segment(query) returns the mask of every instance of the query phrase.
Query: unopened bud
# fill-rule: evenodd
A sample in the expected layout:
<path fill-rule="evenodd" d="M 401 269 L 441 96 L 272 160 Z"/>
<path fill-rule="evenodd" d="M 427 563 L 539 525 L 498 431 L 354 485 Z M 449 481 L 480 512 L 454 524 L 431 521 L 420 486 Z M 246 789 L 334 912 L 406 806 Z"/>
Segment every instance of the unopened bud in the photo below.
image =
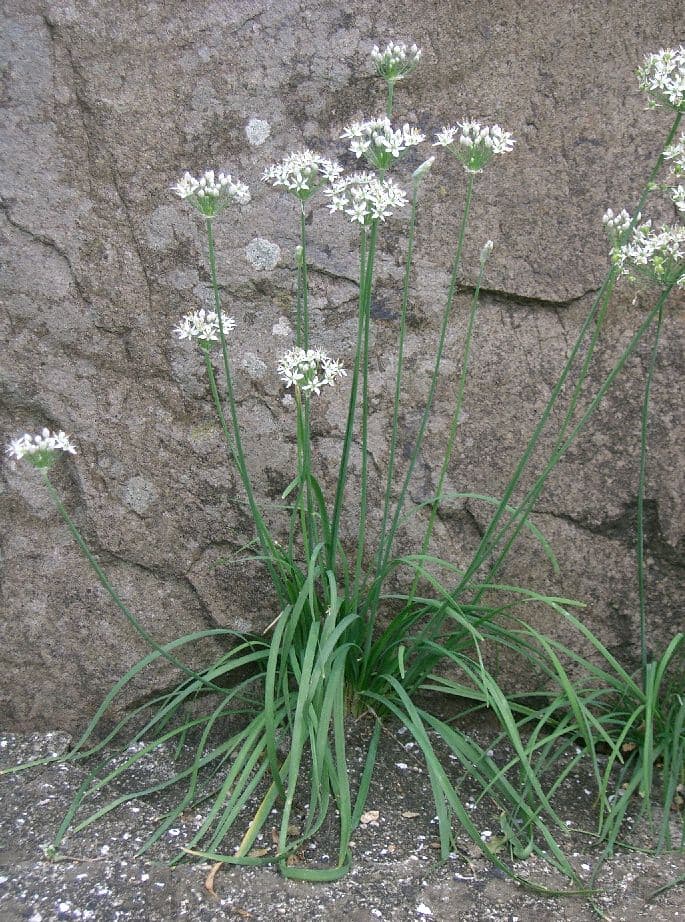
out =
<path fill-rule="evenodd" d="M 414 183 L 418 183 L 429 173 L 435 159 L 436 157 L 432 156 L 426 160 L 413 172 L 412 176 Z"/>
<path fill-rule="evenodd" d="M 481 251 L 480 256 L 480 261 L 481 265 L 484 265 L 492 252 L 494 245 L 492 240 L 488 240 L 484 245 Z"/>

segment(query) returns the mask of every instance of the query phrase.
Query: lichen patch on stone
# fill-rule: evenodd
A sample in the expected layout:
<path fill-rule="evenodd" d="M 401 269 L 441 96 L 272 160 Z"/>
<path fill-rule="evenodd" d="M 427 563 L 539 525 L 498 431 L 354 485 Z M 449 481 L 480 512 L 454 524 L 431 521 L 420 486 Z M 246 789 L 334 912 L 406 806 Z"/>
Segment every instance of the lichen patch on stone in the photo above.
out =
<path fill-rule="evenodd" d="M 280 247 L 264 238 L 254 238 L 247 246 L 245 251 L 247 260 L 255 268 L 259 270 L 271 270 L 275 268 L 279 261 L 280 257 Z"/>
<path fill-rule="evenodd" d="M 265 120 L 253 117 L 248 122 L 245 129 L 245 133 L 248 141 L 252 146 L 260 146 L 267 140 L 270 135 L 270 124 Z"/>

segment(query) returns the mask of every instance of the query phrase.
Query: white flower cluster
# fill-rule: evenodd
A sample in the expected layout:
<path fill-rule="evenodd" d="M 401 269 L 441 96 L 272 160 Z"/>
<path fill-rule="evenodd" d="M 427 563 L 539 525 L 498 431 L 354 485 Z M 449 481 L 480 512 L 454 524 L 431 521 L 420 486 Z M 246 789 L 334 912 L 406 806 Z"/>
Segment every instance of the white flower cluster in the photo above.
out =
<path fill-rule="evenodd" d="M 685 287 L 685 226 L 665 226 L 657 230 L 653 228 L 650 220 L 634 229 L 630 239 L 620 246 L 616 246 L 612 255 L 613 262 L 619 269 L 621 274 L 630 275 L 634 273 L 645 277 L 664 288 L 669 288 L 675 284 L 679 287 Z"/>
<path fill-rule="evenodd" d="M 510 133 L 505 131 L 498 125 L 482 126 L 479 122 L 467 119 L 452 126 L 444 127 L 437 135 L 433 146 L 442 146 L 449 150 L 464 166 L 467 172 L 475 174 L 480 173 L 494 155 L 512 152 L 515 141 Z"/>
<path fill-rule="evenodd" d="M 181 339 L 197 339 L 201 347 L 208 348 L 210 343 L 220 341 L 220 330 L 218 314 L 214 311 L 207 311 L 201 309 L 185 315 L 173 331 Z M 235 329 L 235 319 L 222 313 L 221 319 L 224 335 Z"/>
<path fill-rule="evenodd" d="M 228 205 L 233 203 L 246 204 L 250 199 L 249 189 L 247 185 L 239 181 L 232 180 L 231 176 L 222 172 L 215 174 L 215 170 L 208 170 L 198 178 L 192 176 L 189 172 L 185 172 L 183 177 L 171 188 L 179 197 L 190 202 L 206 217 L 212 217 Z"/>
<path fill-rule="evenodd" d="M 280 162 L 267 168 L 262 175 L 262 179 L 271 183 L 276 187 L 281 187 L 294 194 L 303 201 L 307 199 L 325 182 L 332 182 L 340 176 L 342 169 L 338 163 L 315 154 L 307 149 L 291 153 Z"/>
<path fill-rule="evenodd" d="M 339 362 L 328 357 L 322 350 L 295 348 L 285 354 L 280 361 L 277 368 L 279 375 L 288 388 L 292 386 L 298 389 L 304 394 L 314 394 L 319 395 L 323 386 L 333 386 L 338 378 L 346 375 L 345 370 Z"/>
<path fill-rule="evenodd" d="M 397 129 L 393 129 L 389 117 L 380 118 L 351 123 L 344 130 L 340 138 L 352 140 L 349 149 L 358 159 L 364 155 L 372 165 L 379 169 L 386 169 L 391 163 L 393 159 L 397 159 L 403 151 L 424 141 L 426 137 L 419 130 L 406 124 Z"/>
<path fill-rule="evenodd" d="M 325 193 L 331 200 L 328 206 L 331 212 L 339 211 L 349 216 L 352 221 L 365 225 L 377 220 L 383 221 L 392 214 L 394 209 L 407 205 L 407 195 L 390 179 L 379 179 L 375 174 L 367 172 L 357 172 L 348 177 L 342 177 L 331 184 L 330 189 L 326 189 Z"/>
<path fill-rule="evenodd" d="M 631 215 L 623 208 L 619 213 L 615 214 L 611 208 L 608 208 L 604 214 L 602 220 L 605 228 L 611 240 L 614 241 L 629 228 L 632 220 Z M 640 221 L 640 214 L 637 215 L 636 222 Z"/>
<path fill-rule="evenodd" d="M 421 55 L 421 50 L 414 44 L 408 47 L 405 43 L 396 43 L 390 42 L 382 51 L 376 44 L 370 53 L 378 75 L 391 83 L 406 77 L 414 71 L 418 65 Z"/>
<path fill-rule="evenodd" d="M 640 88 L 650 95 L 650 106 L 654 107 L 663 104 L 680 111 L 685 111 L 685 45 L 675 49 L 661 49 L 658 53 L 650 54 L 645 57 L 643 66 L 638 69 L 638 79 Z"/>
<path fill-rule="evenodd" d="M 36 467 L 43 468 L 49 468 L 54 460 L 55 452 L 62 451 L 72 454 L 76 454 L 76 449 L 70 442 L 68 436 L 62 431 L 51 433 L 49 429 L 43 428 L 40 433 L 33 436 L 27 433 L 11 442 L 5 451 L 9 456 L 19 460 L 25 457 Z"/>

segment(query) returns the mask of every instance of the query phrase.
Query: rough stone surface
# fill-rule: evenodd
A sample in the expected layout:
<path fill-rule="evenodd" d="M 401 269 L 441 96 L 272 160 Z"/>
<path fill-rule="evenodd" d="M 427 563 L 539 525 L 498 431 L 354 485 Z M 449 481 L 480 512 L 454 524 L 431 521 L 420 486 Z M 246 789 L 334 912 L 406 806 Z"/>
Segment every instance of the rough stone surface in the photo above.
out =
<path fill-rule="evenodd" d="M 607 268 L 607 248 L 600 222 L 605 207 L 631 207 L 668 126 L 668 113 L 647 111 L 633 74 L 644 53 L 679 42 L 683 9 L 678 1 L 407 3 L 223 0 L 94 3 L 89 0 L 6 0 L 0 20 L 3 156 L 0 171 L 2 266 L 0 425 L 3 440 L 46 425 L 73 433 L 80 453 L 59 466 L 54 478 L 67 506 L 124 598 L 159 641 L 208 626 L 265 627 L 274 617 L 273 598 L 257 572 L 231 560 L 253 536 L 235 473 L 228 466 L 197 351 L 170 333 L 181 313 L 212 303 L 200 221 L 168 193 L 181 171 L 221 167 L 251 185 L 252 201 L 215 226 L 225 310 L 235 317 L 236 389 L 258 497 L 276 502 L 293 471 L 292 411 L 273 368 L 289 341 L 299 220 L 292 200 L 259 182 L 264 167 L 304 144 L 329 155 L 343 155 L 339 134 L 344 124 L 382 109 L 382 84 L 370 78 L 367 55 L 374 42 L 414 40 L 425 50 L 420 71 L 397 87 L 396 113 L 429 134 L 465 116 L 502 124 L 518 139 L 514 154 L 500 158 L 479 181 L 433 422 L 411 494 L 419 502 L 435 488 L 480 247 L 493 239 L 477 326 L 459 450 L 447 488 L 499 494 L 530 433 Z M 93 578 L 31 470 L 4 460 L 0 474 L 2 642 L 0 713 L 8 728 L 80 727 L 108 687 L 145 649 Z M 506 576 L 588 601 L 587 622 L 629 661 L 635 653 L 634 527 L 640 399 L 650 344 L 645 341 L 587 431 L 556 471 L 539 503 L 540 524 L 553 539 L 563 573 L 553 581 L 539 554 L 525 544 Z M 683 624 L 682 312 L 668 310 L 655 378 L 647 497 L 650 611 L 655 648 Z M 463 178 L 446 156 L 439 156 L 428 181 L 416 238 L 402 447 L 408 451 L 423 407 L 463 197 Z M 350 363 L 355 323 L 356 231 L 319 207 L 309 231 L 313 334 L 317 344 Z M 388 456 L 389 406 L 407 219 L 399 216 L 382 229 L 374 306 L 370 450 L 374 470 L 381 476 Z M 612 307 L 592 380 L 600 381 L 649 306 L 651 295 L 622 288 Z M 485 523 L 485 509 L 470 500 L 447 509 L 436 532 L 436 550 L 464 561 Z M 344 423 L 346 391 L 340 387 L 316 408 L 314 421 L 322 478 L 331 482 Z M 250 259 L 250 245 L 261 238 L 275 248 L 264 266 Z M 409 172 L 428 154 L 427 149 L 405 161 Z"/>

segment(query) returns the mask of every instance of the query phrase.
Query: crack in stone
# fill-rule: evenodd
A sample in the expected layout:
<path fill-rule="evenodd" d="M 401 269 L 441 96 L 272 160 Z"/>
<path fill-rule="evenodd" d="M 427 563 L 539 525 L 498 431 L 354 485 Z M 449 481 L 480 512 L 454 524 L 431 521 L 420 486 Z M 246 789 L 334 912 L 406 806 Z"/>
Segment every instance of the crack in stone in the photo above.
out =
<path fill-rule="evenodd" d="M 94 139 L 88 123 L 92 113 L 90 107 L 83 97 L 81 89 L 84 82 L 70 49 L 66 42 L 62 42 L 62 46 L 69 64 L 72 77 L 71 81 L 77 108 L 79 113 L 82 130 L 85 137 L 85 147 L 88 170 L 89 191 L 93 199 L 93 181 L 96 174 L 95 162 L 91 152 L 94 145 Z M 54 43 L 57 44 L 57 30 L 53 27 L 51 34 Z"/>
<path fill-rule="evenodd" d="M 594 288 L 589 289 L 576 296 L 560 300 L 528 296 L 502 290 L 481 287 L 480 292 L 481 296 L 486 295 L 502 299 L 510 303 L 535 309 L 552 310 L 556 312 L 562 309 L 569 308 L 591 295 L 595 295 L 598 289 Z M 459 285 L 459 291 L 464 292 L 475 292 L 475 286 Z"/>
<path fill-rule="evenodd" d="M 636 542 L 636 502 L 631 502 L 624 505 L 624 511 L 617 516 L 598 522 L 591 522 L 586 517 L 576 516 L 568 513 L 545 509 L 536 509 L 535 514 L 548 516 L 565 522 L 593 535 L 620 542 L 634 550 Z M 645 547 L 654 558 L 678 570 L 685 570 L 685 560 L 679 549 L 668 544 L 661 535 L 657 502 L 653 500 L 645 500 Z"/>
<path fill-rule="evenodd" d="M 152 291 L 152 283 L 145 264 L 141 247 L 139 243 L 129 206 L 122 192 L 118 174 L 112 158 L 110 158 L 110 171 L 112 183 L 123 209 L 130 235 L 131 241 L 137 254 L 141 269 L 142 274 L 145 280 L 147 293 L 147 299 L 150 316 L 153 316 Z"/>
<path fill-rule="evenodd" d="M 52 238 L 44 234 L 34 232 L 29 228 L 19 223 L 12 215 L 10 204 L 6 201 L 0 198 L 0 210 L 4 215 L 8 224 L 34 241 L 54 251 L 63 260 L 67 266 L 75 288 L 80 298 L 84 304 L 90 307 L 91 303 L 85 292 L 68 255 Z"/>
<path fill-rule="evenodd" d="M 91 539 L 88 544 L 92 552 L 98 557 L 103 557 L 115 562 L 132 567 L 152 576 L 163 579 L 165 584 L 172 583 L 178 586 L 185 586 L 190 592 L 197 604 L 202 619 L 210 628 L 224 627 L 214 617 L 207 605 L 203 600 L 187 574 L 174 574 L 160 564 L 146 564 L 120 553 L 102 547 Z M 221 546 L 221 543 L 212 546 Z"/>

